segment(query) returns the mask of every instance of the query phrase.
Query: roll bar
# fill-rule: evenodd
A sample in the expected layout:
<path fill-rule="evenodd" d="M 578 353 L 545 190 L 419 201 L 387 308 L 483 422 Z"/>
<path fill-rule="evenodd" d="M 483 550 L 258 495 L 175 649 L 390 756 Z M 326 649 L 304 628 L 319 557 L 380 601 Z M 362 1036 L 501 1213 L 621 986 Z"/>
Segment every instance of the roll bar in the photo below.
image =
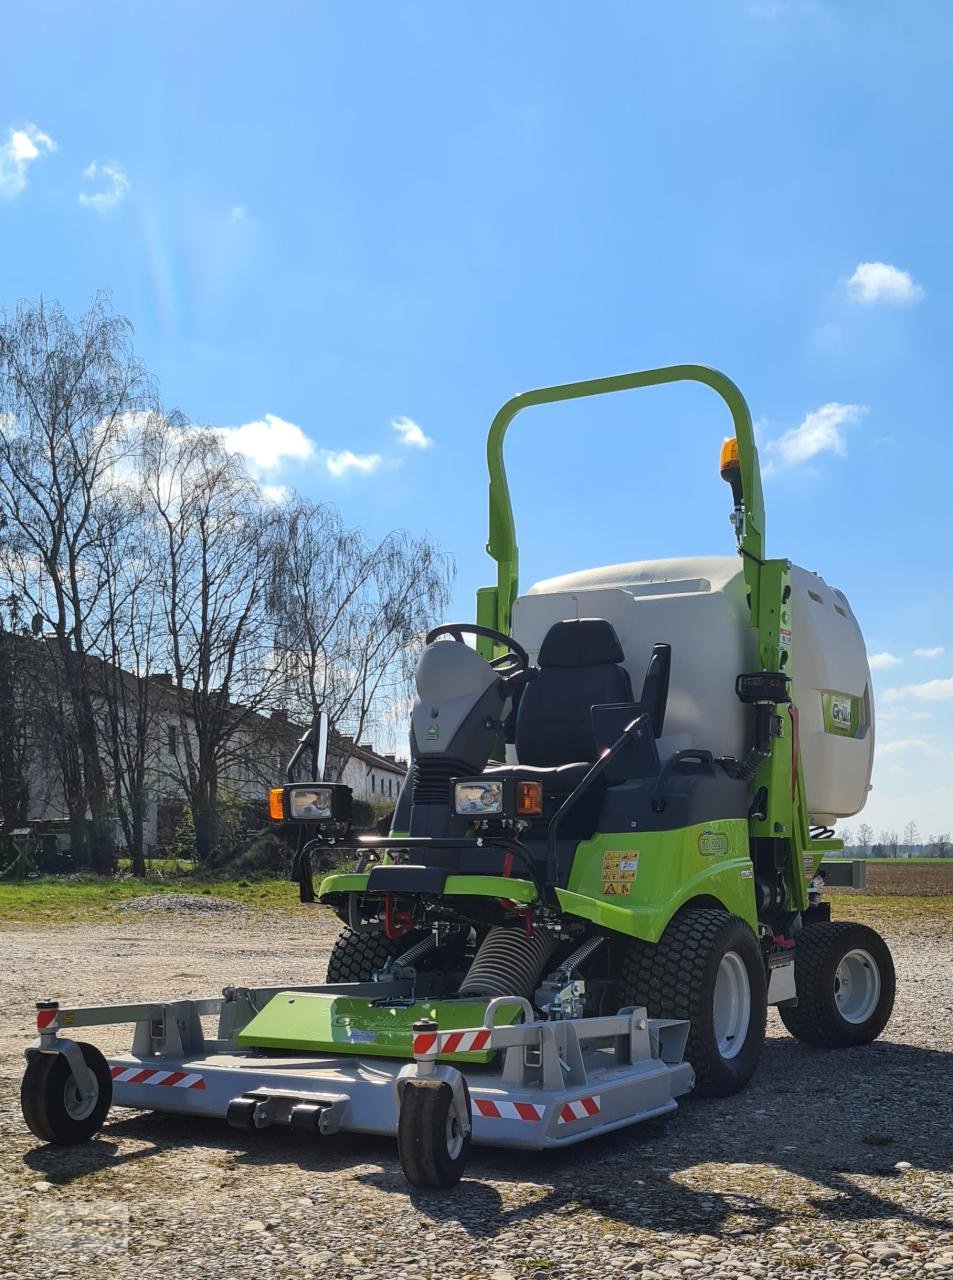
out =
<path fill-rule="evenodd" d="M 682 381 L 694 381 L 710 387 L 722 397 L 731 414 L 738 446 L 744 504 L 744 520 L 739 546 L 752 599 L 753 616 L 758 598 L 758 572 L 764 556 L 764 506 L 759 464 L 749 409 L 739 388 L 723 373 L 704 365 L 682 364 L 537 389 L 516 395 L 502 406 L 491 423 L 487 444 L 489 480 L 489 536 L 486 551 L 497 563 L 497 586 L 478 592 L 478 622 L 509 632 L 512 607 L 518 591 L 518 550 L 512 508 L 503 459 L 503 444 L 507 428 L 520 411 L 535 406 Z"/>

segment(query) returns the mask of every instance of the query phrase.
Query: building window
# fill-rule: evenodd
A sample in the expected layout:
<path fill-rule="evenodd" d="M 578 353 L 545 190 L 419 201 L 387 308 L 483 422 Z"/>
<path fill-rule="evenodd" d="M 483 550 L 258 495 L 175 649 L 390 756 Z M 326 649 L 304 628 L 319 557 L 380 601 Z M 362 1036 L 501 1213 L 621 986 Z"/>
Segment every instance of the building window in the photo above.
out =
<path fill-rule="evenodd" d="M 371 777 L 371 788 L 373 794 L 376 790 L 376 777 L 372 772 Z"/>
<path fill-rule="evenodd" d="M 388 777 L 388 797 L 391 798 L 392 796 L 392 779 Z"/>
<path fill-rule="evenodd" d="M 175 725 L 169 724 L 167 727 L 167 749 L 169 754 L 173 756 L 177 755 L 177 729 Z"/>

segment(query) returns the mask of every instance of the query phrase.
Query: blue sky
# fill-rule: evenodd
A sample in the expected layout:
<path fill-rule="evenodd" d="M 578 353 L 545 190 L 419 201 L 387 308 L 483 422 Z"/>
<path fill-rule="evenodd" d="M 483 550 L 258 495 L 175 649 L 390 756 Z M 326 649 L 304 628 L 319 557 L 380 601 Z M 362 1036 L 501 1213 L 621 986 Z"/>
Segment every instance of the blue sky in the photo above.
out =
<path fill-rule="evenodd" d="M 160 378 L 165 398 L 197 420 L 230 427 L 266 483 L 332 499 L 372 531 L 427 528 L 457 560 L 456 616 L 473 617 L 473 590 L 488 581 L 484 447 L 486 426 L 502 399 L 531 386 L 692 359 L 721 367 L 743 388 L 758 423 L 766 478 L 768 550 L 818 570 L 848 594 L 876 660 L 880 743 L 874 792 L 864 816 L 877 831 L 916 819 L 923 833 L 953 827 L 953 617 L 949 352 L 953 303 L 951 151 L 953 10 L 948 4 L 722 0 L 721 4 L 575 3 L 180 3 L 147 6 L 89 2 L 8 6 L 0 100 L 0 302 L 45 294 L 79 310 L 98 287 L 134 322 L 138 350 Z M 732 552 L 716 453 L 729 424 L 710 391 L 680 387 L 538 413 L 515 426 L 507 449 L 525 584 L 556 572 L 660 555 Z"/>

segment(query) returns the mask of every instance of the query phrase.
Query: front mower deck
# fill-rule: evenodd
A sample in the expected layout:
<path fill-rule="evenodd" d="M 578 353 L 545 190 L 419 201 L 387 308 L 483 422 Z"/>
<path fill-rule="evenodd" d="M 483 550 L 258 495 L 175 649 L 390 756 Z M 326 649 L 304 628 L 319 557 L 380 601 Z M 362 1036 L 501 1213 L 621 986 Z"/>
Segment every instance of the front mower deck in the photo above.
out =
<path fill-rule="evenodd" d="M 350 1009 L 355 1018 L 361 1005 L 379 1020 L 388 1013 L 367 998 L 381 992 L 376 984 L 286 990 L 227 988 L 222 997 L 195 1001 L 69 1009 L 47 1006 L 37 1016 L 41 1034 L 28 1053 L 62 1053 L 75 1062 L 74 1043 L 60 1034 L 61 1030 L 133 1021 L 136 1027 L 132 1052 L 108 1058 L 113 1104 L 139 1109 L 223 1118 L 237 1128 L 255 1129 L 282 1123 L 320 1135 L 342 1131 L 396 1136 L 406 1085 L 427 1078 L 439 1079 L 470 1103 L 473 1142 L 534 1149 L 566 1145 L 675 1110 L 676 1100 L 694 1084 L 691 1067 L 682 1060 L 689 1024 L 648 1019 L 644 1009 L 623 1010 L 615 1016 L 537 1022 L 525 1001 L 505 997 L 486 1003 L 460 1001 L 475 1018 L 456 1017 L 457 1026 L 441 1028 L 429 1015 L 447 1011 L 442 1002 L 405 1000 L 399 1010 L 401 1028 L 418 1019 L 407 1054 L 379 1058 L 352 1045 L 334 1052 L 244 1047 L 241 1041 L 259 1039 L 257 1020 L 285 1019 L 289 1000 Z M 205 1040 L 200 1018 L 218 1013 L 219 1037 Z"/>

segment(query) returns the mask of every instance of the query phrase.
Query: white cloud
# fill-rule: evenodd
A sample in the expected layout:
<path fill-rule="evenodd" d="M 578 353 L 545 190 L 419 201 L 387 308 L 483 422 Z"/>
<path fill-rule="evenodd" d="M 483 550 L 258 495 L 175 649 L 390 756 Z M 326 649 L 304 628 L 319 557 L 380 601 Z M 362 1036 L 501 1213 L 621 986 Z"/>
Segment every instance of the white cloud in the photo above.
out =
<path fill-rule="evenodd" d="M 884 702 L 897 702 L 906 697 L 910 697 L 924 701 L 940 701 L 953 700 L 953 677 L 948 677 L 886 690 L 883 696 Z"/>
<path fill-rule="evenodd" d="M 56 145 L 52 138 L 33 124 L 27 124 L 21 129 L 9 128 L 6 142 L 0 144 L 0 197 L 13 198 L 23 191 L 27 183 L 27 172 L 30 165 L 43 154 L 55 151 Z"/>
<path fill-rule="evenodd" d="M 876 750 L 880 755 L 889 754 L 901 754 L 910 751 L 922 752 L 930 754 L 937 754 L 937 748 L 921 738 L 908 738 L 884 743 L 878 743 Z"/>
<path fill-rule="evenodd" d="M 883 262 L 865 262 L 859 264 L 846 284 L 852 300 L 864 304 L 884 303 L 901 306 L 910 305 L 925 297 L 925 290 L 904 270 Z"/>
<path fill-rule="evenodd" d="M 888 652 L 882 652 L 874 654 L 868 655 L 868 659 L 869 665 L 872 670 L 885 669 L 899 665 L 902 661 L 902 659 Z"/>
<path fill-rule="evenodd" d="M 100 189 L 93 192 L 81 192 L 78 198 L 81 205 L 102 212 L 110 210 L 118 205 L 128 194 L 130 186 L 128 178 L 122 167 L 115 162 L 100 164 L 93 162 L 83 171 L 83 179 L 89 182 L 99 182 Z"/>
<path fill-rule="evenodd" d="M 264 483 L 259 486 L 263 496 L 270 501 L 276 503 L 281 503 L 287 500 L 290 492 L 287 486 Z"/>
<path fill-rule="evenodd" d="M 915 657 L 923 659 L 933 659 L 942 656 L 945 651 L 943 646 L 928 648 L 918 648 L 913 651 Z"/>
<path fill-rule="evenodd" d="M 821 453 L 829 452 L 841 457 L 846 457 L 845 428 L 858 422 L 868 411 L 867 406 L 830 402 L 807 414 L 798 426 L 790 429 L 777 439 L 766 443 L 765 452 L 768 460 L 765 469 L 767 473 L 784 467 L 800 465 Z"/>
<path fill-rule="evenodd" d="M 356 471 L 366 474 L 372 474 L 380 468 L 384 459 L 378 454 L 360 455 L 346 449 L 337 451 L 323 451 L 322 460 L 329 474 L 336 478 L 340 478 L 352 471 Z"/>
<path fill-rule="evenodd" d="M 242 205 L 235 205 L 230 210 L 227 219 L 229 223 L 237 223 L 244 222 L 249 220 L 249 215 L 246 206 Z"/>
<path fill-rule="evenodd" d="M 434 440 L 426 435 L 420 426 L 408 417 L 399 417 L 392 420 L 391 426 L 399 435 L 401 444 L 408 447 L 423 449 L 429 448 L 434 444 Z"/>
<path fill-rule="evenodd" d="M 243 454 L 258 470 L 265 472 L 273 471 L 279 468 L 289 459 L 304 461 L 313 457 L 316 451 L 313 443 L 300 427 L 273 414 L 266 413 L 262 419 L 250 422 L 237 427 L 217 428 L 218 433 L 229 451 Z"/>

